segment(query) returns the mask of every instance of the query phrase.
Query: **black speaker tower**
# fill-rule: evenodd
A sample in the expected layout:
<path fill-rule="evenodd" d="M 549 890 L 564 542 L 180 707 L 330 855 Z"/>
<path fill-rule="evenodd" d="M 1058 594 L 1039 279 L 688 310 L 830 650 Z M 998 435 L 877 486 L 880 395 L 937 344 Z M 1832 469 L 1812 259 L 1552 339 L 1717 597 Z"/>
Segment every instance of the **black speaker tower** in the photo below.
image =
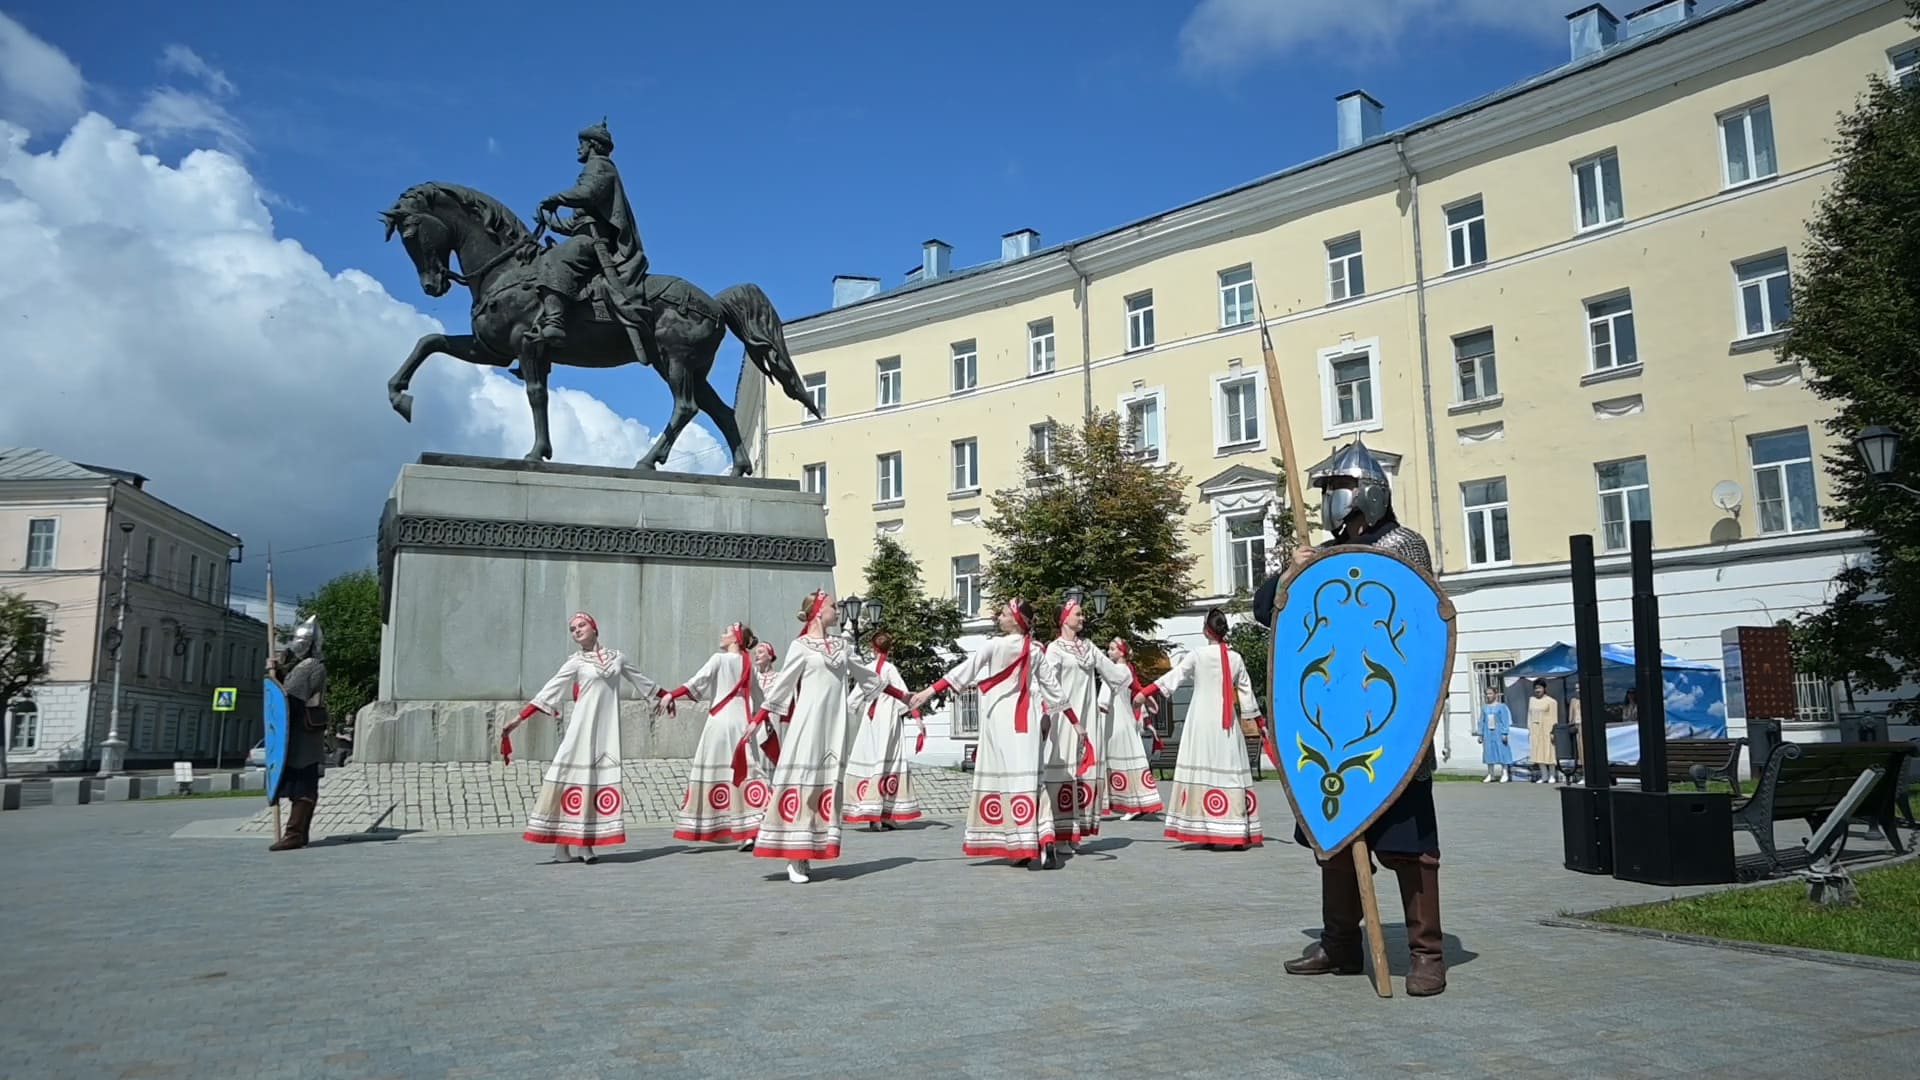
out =
<path fill-rule="evenodd" d="M 1614 867 L 1610 796 L 1611 774 L 1606 766 L 1607 748 L 1597 590 L 1592 536 L 1582 534 L 1569 537 L 1577 667 L 1577 692 L 1584 721 L 1580 734 L 1585 765 L 1583 785 L 1561 788 L 1565 865 L 1569 870 L 1591 874 L 1612 874 Z"/>

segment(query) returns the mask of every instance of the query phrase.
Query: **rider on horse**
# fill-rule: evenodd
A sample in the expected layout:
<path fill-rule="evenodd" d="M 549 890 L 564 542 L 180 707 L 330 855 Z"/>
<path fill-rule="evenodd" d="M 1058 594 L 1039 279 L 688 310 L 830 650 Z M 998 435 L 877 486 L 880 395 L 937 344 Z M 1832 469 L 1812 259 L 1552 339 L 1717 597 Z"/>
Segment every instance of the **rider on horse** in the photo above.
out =
<path fill-rule="evenodd" d="M 615 145 L 604 120 L 579 132 L 578 159 L 584 166 L 574 187 L 541 200 L 536 218 L 567 239 L 541 255 L 538 282 L 542 306 L 537 325 L 539 342 L 549 350 L 566 345 L 565 319 L 569 303 L 581 298 L 588 284 L 598 276 L 606 282 L 609 301 L 623 321 L 635 326 L 652 352 L 653 312 L 642 295 L 648 263 L 619 172 L 610 157 Z M 561 222 L 552 212 L 562 205 L 575 211 L 570 221 Z"/>

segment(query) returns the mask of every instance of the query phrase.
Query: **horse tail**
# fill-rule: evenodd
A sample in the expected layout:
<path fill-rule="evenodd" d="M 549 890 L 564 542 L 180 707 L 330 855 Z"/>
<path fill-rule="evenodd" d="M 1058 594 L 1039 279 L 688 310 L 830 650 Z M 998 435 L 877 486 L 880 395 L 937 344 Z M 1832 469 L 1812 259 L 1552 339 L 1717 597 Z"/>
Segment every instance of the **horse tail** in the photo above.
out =
<path fill-rule="evenodd" d="M 729 329 L 745 346 L 748 357 L 765 376 L 779 385 L 789 398 L 802 405 L 816 418 L 822 418 L 793 363 L 785 340 L 782 321 L 768 296 L 756 284 L 744 283 L 728 287 L 714 296 Z"/>

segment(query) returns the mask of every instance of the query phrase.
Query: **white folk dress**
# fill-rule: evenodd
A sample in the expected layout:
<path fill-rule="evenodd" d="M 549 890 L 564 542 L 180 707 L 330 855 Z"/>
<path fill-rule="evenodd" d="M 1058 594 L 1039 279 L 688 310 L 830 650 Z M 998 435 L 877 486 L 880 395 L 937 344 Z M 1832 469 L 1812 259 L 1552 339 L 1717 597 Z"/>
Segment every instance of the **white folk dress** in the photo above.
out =
<path fill-rule="evenodd" d="M 562 702 L 571 692 L 574 702 L 559 748 L 547 770 L 522 837 L 530 842 L 589 847 L 616 845 L 625 841 L 620 742 L 620 684 L 624 679 L 643 699 L 652 700 L 658 687 L 618 651 L 601 648 L 571 655 L 529 704 L 552 717 L 560 718 Z"/>
<path fill-rule="evenodd" d="M 846 777 L 848 801 L 842 816 L 845 823 L 895 823 L 919 819 L 923 815 L 913 792 L 904 720 L 909 712 L 904 703 L 883 692 L 875 693 L 862 690 L 851 695 L 853 719 L 859 726 L 848 762 Z M 877 680 L 905 695 L 907 689 L 896 667 L 888 663 L 885 656 L 878 656 L 874 669 Z"/>
<path fill-rule="evenodd" d="M 848 648 L 842 639 L 802 637 L 794 641 L 777 676 L 768 681 L 763 709 L 771 715 L 791 711 L 786 731 L 780 735 L 779 759 L 772 776 L 773 802 L 760 827 L 753 852 L 757 857 L 796 860 L 831 860 L 840 854 L 840 834 L 838 782 L 843 765 L 841 757 L 847 719 L 846 683 L 850 677 L 864 690 L 880 693 L 881 685 L 872 671 L 850 661 Z"/>
<path fill-rule="evenodd" d="M 1245 717 L 1259 716 L 1260 708 L 1241 656 L 1223 643 L 1211 643 L 1189 653 L 1153 684 L 1168 697 L 1190 677 L 1195 685 L 1181 736 L 1166 820 L 1165 836 L 1182 842 L 1233 847 L 1255 846 L 1263 842 L 1245 737 L 1235 715 L 1236 703 Z"/>
<path fill-rule="evenodd" d="M 1100 819 L 1099 779 L 1102 759 L 1096 731 L 1099 690 L 1103 687 L 1130 693 L 1131 678 L 1127 671 L 1112 662 L 1096 645 L 1082 639 L 1056 639 L 1044 650 L 1077 723 L 1063 722 L 1059 716 L 1049 732 L 1046 784 L 1055 812 L 1056 834 L 1076 840 L 1098 834 Z M 1093 742 L 1094 770 L 1085 776 L 1079 774 L 1083 738 Z"/>
<path fill-rule="evenodd" d="M 1043 847 L 1056 841 L 1056 831 L 1043 780 L 1045 757 L 1042 704 L 1062 709 L 1068 705 L 1043 651 L 1027 637 L 1010 633 L 988 640 L 935 685 L 939 690 L 978 688 L 981 699 L 981 719 L 972 798 L 963 835 L 963 852 L 970 856 L 1025 860 L 1039 857 Z"/>
<path fill-rule="evenodd" d="M 1103 777 L 1099 810 L 1103 815 L 1159 813 L 1164 807 L 1142 733 L 1139 715 L 1131 706 L 1131 695 L 1142 687 L 1131 664 L 1115 664 L 1126 676 L 1127 686 L 1110 690 L 1103 689 L 1099 714 L 1095 727 L 1097 752 Z"/>
<path fill-rule="evenodd" d="M 712 702 L 689 769 L 689 784 L 676 820 L 675 839 L 689 841 L 743 842 L 754 839 L 770 799 L 771 765 L 757 741 L 747 749 L 748 777 L 742 784 L 734 784 L 732 763 L 735 750 L 747 732 L 748 722 L 759 697 L 759 687 L 745 655 L 723 651 L 713 654 L 684 687 L 685 695 L 697 701 Z"/>

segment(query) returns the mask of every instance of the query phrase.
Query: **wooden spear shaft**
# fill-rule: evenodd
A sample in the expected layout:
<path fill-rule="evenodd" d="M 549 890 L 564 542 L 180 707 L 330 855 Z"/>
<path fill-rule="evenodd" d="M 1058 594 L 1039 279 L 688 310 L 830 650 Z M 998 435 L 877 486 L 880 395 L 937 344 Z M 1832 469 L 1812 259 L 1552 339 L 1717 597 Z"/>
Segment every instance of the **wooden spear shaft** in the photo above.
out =
<path fill-rule="evenodd" d="M 1300 469 L 1296 456 L 1282 378 L 1255 280 L 1254 298 L 1260 325 L 1261 344 L 1269 398 L 1286 482 L 1295 542 L 1300 545 L 1308 542 L 1308 528 Z M 1362 903 L 1364 928 L 1370 956 L 1375 990 L 1380 997 L 1392 997 L 1392 992 L 1385 943 L 1381 930 L 1379 906 L 1374 886 L 1372 860 L 1367 842 L 1363 835 L 1349 845 Z"/>
<path fill-rule="evenodd" d="M 267 648 L 267 654 L 270 664 L 275 655 L 276 641 L 275 618 L 275 597 L 270 548 L 269 549 L 266 568 Z M 268 792 L 271 800 L 273 820 L 274 842 L 278 843 L 282 838 L 282 814 L 277 792 Z"/>

